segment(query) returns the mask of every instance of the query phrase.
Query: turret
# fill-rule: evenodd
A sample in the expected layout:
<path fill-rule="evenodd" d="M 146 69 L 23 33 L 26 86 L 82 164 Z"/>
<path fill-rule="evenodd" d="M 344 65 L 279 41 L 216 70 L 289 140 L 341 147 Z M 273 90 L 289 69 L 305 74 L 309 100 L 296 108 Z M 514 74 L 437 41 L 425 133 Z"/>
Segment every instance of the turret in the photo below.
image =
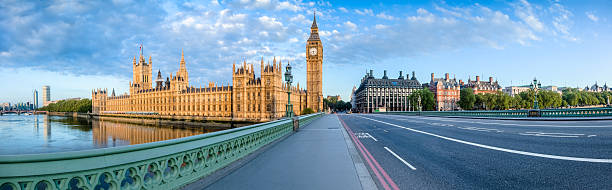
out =
<path fill-rule="evenodd" d="M 158 89 L 163 88 L 163 81 L 164 83 L 162 76 L 161 77 L 161 72 L 162 71 L 158 70 L 158 74 L 156 80 L 156 88 Z"/>

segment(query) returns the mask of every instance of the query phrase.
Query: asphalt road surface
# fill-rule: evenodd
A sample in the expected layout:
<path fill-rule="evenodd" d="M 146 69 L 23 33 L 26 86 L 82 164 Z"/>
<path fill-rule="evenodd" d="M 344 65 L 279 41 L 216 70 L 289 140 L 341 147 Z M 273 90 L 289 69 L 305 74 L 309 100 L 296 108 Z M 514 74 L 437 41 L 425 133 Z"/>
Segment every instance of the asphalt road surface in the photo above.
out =
<path fill-rule="evenodd" d="M 358 149 L 366 161 L 373 177 L 380 189 L 612 189 L 612 121 L 512 121 L 389 115 L 352 114 L 338 116 L 342 124 L 354 139 Z"/>

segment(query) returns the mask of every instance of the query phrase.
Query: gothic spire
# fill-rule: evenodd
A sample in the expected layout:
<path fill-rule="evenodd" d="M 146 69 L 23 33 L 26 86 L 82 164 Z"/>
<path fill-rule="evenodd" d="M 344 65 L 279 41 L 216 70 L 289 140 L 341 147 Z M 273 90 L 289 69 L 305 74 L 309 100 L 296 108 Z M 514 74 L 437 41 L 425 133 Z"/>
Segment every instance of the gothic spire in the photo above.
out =
<path fill-rule="evenodd" d="M 187 70 L 185 68 L 185 66 L 184 53 L 182 48 L 181 50 L 181 54 L 180 69 L 178 70 L 183 71 Z"/>
<path fill-rule="evenodd" d="M 318 33 L 318 27 L 316 23 L 316 10 L 313 15 L 313 23 L 311 27 L 311 31 L 310 36 L 307 41 L 320 41 L 320 39 Z"/>
<path fill-rule="evenodd" d="M 313 23 L 311 27 L 312 28 L 318 28 L 316 22 L 316 9 L 313 14 Z"/>

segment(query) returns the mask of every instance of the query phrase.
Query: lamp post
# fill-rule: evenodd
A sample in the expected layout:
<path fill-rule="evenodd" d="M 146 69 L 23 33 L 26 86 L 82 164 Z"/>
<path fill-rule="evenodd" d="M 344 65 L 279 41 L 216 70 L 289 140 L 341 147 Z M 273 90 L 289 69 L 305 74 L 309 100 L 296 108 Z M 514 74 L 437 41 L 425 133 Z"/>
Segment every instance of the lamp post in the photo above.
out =
<path fill-rule="evenodd" d="M 288 101 L 286 107 L 286 116 L 289 118 L 293 117 L 292 105 L 291 104 L 290 100 L 291 88 L 291 84 L 293 80 L 293 75 L 292 77 L 291 70 L 292 68 L 289 63 L 288 63 L 286 67 L 285 78 L 286 84 L 287 82 L 287 87 Z"/>
<path fill-rule="evenodd" d="M 532 84 L 530 84 L 530 88 L 534 91 L 534 102 L 533 109 L 539 109 L 538 101 L 537 98 L 537 94 L 541 87 L 541 83 L 536 80 L 536 78 L 535 77 Z"/>

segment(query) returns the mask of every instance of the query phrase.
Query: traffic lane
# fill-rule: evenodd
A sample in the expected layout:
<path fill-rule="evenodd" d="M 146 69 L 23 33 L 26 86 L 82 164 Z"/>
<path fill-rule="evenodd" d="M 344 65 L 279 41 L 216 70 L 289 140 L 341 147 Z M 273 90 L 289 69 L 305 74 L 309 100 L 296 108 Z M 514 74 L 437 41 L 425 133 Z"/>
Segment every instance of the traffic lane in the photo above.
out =
<path fill-rule="evenodd" d="M 409 188 L 418 187 L 437 189 L 533 189 L 584 188 L 611 189 L 609 174 L 611 164 L 569 161 L 527 156 L 485 149 L 412 132 L 404 129 L 388 127 L 376 122 L 372 122 L 358 117 L 348 118 L 347 126 L 369 132 L 379 141 L 363 141 L 368 148 L 375 151 L 374 157 L 390 157 L 386 159 L 381 159 L 381 164 L 389 173 L 400 184 L 419 184 Z M 390 148 L 400 156 L 417 168 L 416 172 L 411 172 L 406 166 L 402 167 L 399 161 L 394 159 L 387 153 L 376 146 L 386 146 Z M 377 130 L 369 131 L 371 125 L 389 131 Z"/>
<path fill-rule="evenodd" d="M 397 153 L 401 158 L 401 154 L 396 151 L 396 147 L 391 143 L 387 142 L 395 142 L 391 140 L 387 134 L 394 133 L 397 129 L 378 123 L 356 117 L 352 115 L 338 115 L 343 122 L 355 133 L 368 133 L 375 138 L 360 137 L 360 141 L 379 163 L 398 186 L 401 189 L 450 189 L 454 186 L 444 181 L 441 181 L 420 168 L 413 170 L 404 164 L 385 149 L 383 148 L 386 146 L 393 151 Z M 416 134 L 403 134 L 407 136 L 401 143 L 408 145 L 415 142 L 416 138 L 410 137 Z M 411 163 L 410 159 L 405 161 Z"/>
<path fill-rule="evenodd" d="M 573 121 L 542 121 L 520 120 L 507 120 L 485 119 L 457 118 L 439 117 L 414 116 L 395 115 L 376 115 L 379 116 L 400 117 L 407 118 L 405 117 L 411 118 L 431 120 L 442 120 L 454 122 L 482 123 L 491 124 L 505 125 L 516 126 L 521 126 L 536 127 L 540 126 L 549 127 L 564 127 L 579 126 L 586 127 L 590 126 L 597 127 L 605 127 L 609 128 L 612 127 L 612 121 L 608 120 L 595 120 Z"/>
<path fill-rule="evenodd" d="M 363 117 L 377 119 L 404 126 L 410 126 L 412 128 L 445 136 L 476 143 L 492 146 L 527 152 L 553 155 L 558 156 L 565 156 L 583 158 L 612 159 L 612 137 L 604 135 L 592 137 L 588 137 L 585 135 L 578 137 L 570 137 L 562 138 L 546 136 L 536 136 L 536 133 L 520 132 L 510 132 L 515 129 L 508 129 L 508 127 L 490 126 L 468 125 L 461 123 L 455 123 L 451 124 L 444 122 L 433 123 L 405 120 L 397 120 L 399 119 L 380 117 L 372 117 L 372 115 L 360 115 Z M 497 129 L 495 130 L 473 130 L 475 129 Z M 554 132 L 550 128 L 547 133 Z M 536 132 L 538 130 L 530 130 Z M 539 130 L 541 132 L 545 130 Z"/>
<path fill-rule="evenodd" d="M 514 133 L 520 135 L 560 138 L 588 138 L 593 137 L 612 138 L 612 127 L 609 123 L 584 121 L 584 124 L 578 123 L 565 124 L 559 123 L 552 123 L 546 124 L 546 122 L 540 123 L 525 123 L 521 122 L 511 123 L 500 123 L 481 121 L 472 121 L 464 119 L 443 119 L 423 117 L 389 117 L 373 115 L 373 117 L 386 118 L 416 122 L 428 123 L 434 125 L 438 124 L 449 125 L 467 126 L 466 129 L 471 130 L 479 130 L 483 131 L 492 130 L 497 131 L 502 130 L 506 132 Z"/>

